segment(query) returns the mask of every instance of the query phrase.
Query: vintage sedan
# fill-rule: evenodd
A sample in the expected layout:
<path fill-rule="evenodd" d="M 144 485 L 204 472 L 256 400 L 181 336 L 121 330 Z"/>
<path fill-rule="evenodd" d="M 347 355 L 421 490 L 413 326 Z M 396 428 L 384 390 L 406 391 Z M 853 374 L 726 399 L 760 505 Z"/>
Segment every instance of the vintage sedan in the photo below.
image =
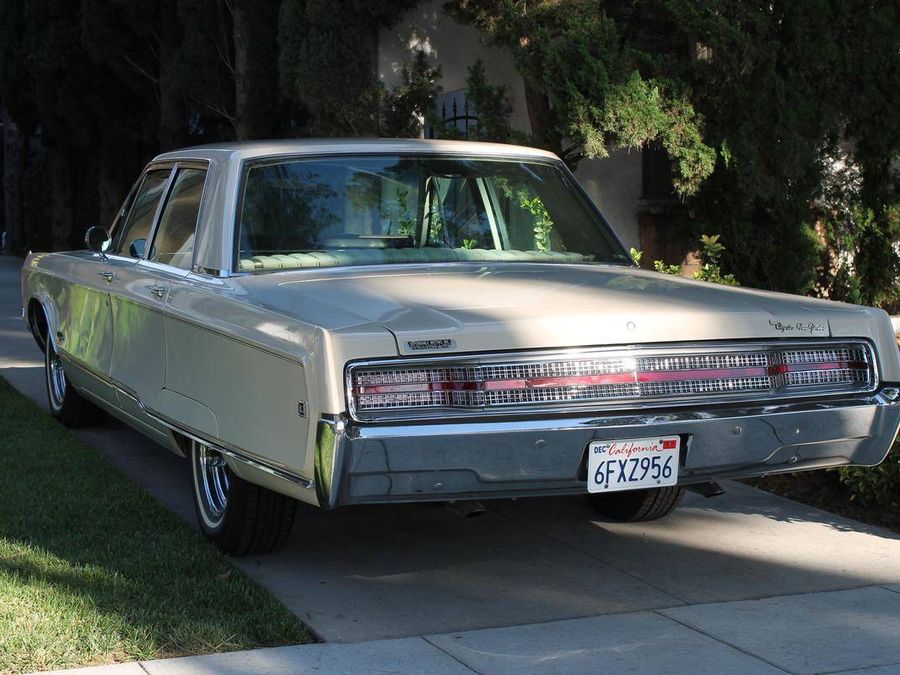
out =
<path fill-rule="evenodd" d="M 900 359 L 889 317 L 880 310 L 742 288 L 727 288 L 638 269 L 563 163 L 551 153 L 508 145 L 461 142 L 359 140 L 256 142 L 191 148 L 159 155 L 141 174 L 110 229 L 92 227 L 86 235 L 87 250 L 29 255 L 22 271 L 23 315 L 45 357 L 49 405 L 54 416 L 70 427 L 98 424 L 108 412 L 188 460 L 200 527 L 222 550 L 236 555 L 275 549 L 292 529 L 297 501 L 328 509 L 355 504 L 437 501 L 465 504 L 485 498 L 583 495 L 603 515 L 625 520 L 657 519 L 674 509 L 686 485 L 708 495 L 717 493 L 716 479 L 882 462 L 900 424 Z"/>

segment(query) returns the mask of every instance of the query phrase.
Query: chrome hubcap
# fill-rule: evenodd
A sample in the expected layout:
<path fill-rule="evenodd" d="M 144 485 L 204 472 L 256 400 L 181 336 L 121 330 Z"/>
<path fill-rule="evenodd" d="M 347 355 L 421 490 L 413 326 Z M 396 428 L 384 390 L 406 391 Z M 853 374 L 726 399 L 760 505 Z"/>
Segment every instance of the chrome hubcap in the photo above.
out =
<path fill-rule="evenodd" d="M 225 461 L 221 454 L 201 443 L 195 442 L 194 461 L 194 473 L 199 501 L 207 524 L 213 527 L 217 526 L 223 519 L 227 505 L 230 483 L 227 466 Z"/>
<path fill-rule="evenodd" d="M 49 359 L 48 380 L 52 397 L 57 405 L 61 405 L 64 399 L 66 391 L 66 379 L 64 369 L 61 361 L 55 350 L 51 352 Z"/>

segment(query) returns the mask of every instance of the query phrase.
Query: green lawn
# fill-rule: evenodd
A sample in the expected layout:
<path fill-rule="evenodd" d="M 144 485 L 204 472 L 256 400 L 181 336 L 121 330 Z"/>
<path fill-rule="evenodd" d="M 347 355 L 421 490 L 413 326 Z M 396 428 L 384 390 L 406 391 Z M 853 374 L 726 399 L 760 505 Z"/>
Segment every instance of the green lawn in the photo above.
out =
<path fill-rule="evenodd" d="M 268 593 L 248 580 L 196 533 L 123 474 L 0 378 L 0 673 L 60 668 L 241 649 L 311 641 L 298 620 Z"/>

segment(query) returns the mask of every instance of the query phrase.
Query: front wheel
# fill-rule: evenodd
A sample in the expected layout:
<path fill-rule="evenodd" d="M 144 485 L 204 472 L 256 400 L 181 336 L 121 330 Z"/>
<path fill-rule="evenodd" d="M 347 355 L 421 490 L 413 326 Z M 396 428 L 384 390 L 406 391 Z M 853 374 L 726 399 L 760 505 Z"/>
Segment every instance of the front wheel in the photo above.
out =
<path fill-rule="evenodd" d="M 236 556 L 267 553 L 280 548 L 285 542 L 292 528 L 296 507 L 296 500 L 243 480 L 232 471 L 221 454 L 203 443 L 191 441 L 189 456 L 194 503 L 202 533 L 224 552 Z"/>
<path fill-rule="evenodd" d="M 607 493 L 590 493 L 584 496 L 588 502 L 598 513 L 621 521 L 632 522 L 656 520 L 665 517 L 678 506 L 685 490 L 677 485 L 664 487 Z"/>
<path fill-rule="evenodd" d="M 65 372 L 63 364 L 49 336 L 46 340 L 45 353 L 45 380 L 47 388 L 49 409 L 52 415 L 65 426 L 71 428 L 79 428 L 100 425 L 105 419 L 107 413 L 86 399 L 73 388 Z"/>

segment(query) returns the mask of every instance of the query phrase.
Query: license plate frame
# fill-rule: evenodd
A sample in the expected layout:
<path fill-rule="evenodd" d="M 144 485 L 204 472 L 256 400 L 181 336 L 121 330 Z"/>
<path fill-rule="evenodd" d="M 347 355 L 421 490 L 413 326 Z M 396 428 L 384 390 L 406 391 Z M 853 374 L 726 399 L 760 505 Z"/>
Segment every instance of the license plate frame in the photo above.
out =
<path fill-rule="evenodd" d="M 663 487 L 677 485 L 682 441 L 679 435 L 668 435 L 629 439 L 615 439 L 591 441 L 587 448 L 587 489 L 589 493 L 605 493 L 629 490 Z"/>

